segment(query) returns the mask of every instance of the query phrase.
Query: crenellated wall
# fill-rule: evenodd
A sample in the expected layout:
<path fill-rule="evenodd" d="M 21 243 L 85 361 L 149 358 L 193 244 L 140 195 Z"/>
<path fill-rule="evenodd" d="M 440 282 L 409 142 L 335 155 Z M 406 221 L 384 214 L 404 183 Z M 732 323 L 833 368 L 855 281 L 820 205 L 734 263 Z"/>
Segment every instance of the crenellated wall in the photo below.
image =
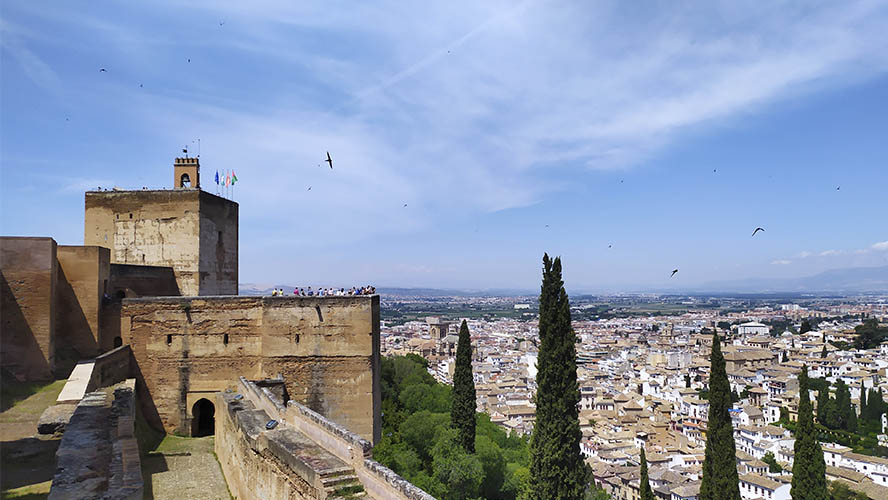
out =
<path fill-rule="evenodd" d="M 372 459 L 370 442 L 293 400 L 284 404 L 267 385 L 275 381 L 263 381 L 262 386 L 241 377 L 235 392 L 218 393 L 216 399 L 219 410 L 215 449 L 230 489 L 234 495 L 243 500 L 266 498 L 311 499 L 324 499 L 350 492 L 381 500 L 434 500 L 431 496 Z M 270 431 L 263 425 L 273 418 L 279 424 Z"/>
<path fill-rule="evenodd" d="M 130 345 L 165 428 L 169 431 L 189 432 L 195 403 L 201 399 L 212 400 L 214 393 L 236 386 L 239 375 L 254 379 L 282 375 L 290 397 L 370 440 L 378 439 L 380 430 L 379 351 L 379 296 L 313 297 L 228 297 L 166 297 L 123 299 L 121 307 L 121 335 L 123 343 Z"/>

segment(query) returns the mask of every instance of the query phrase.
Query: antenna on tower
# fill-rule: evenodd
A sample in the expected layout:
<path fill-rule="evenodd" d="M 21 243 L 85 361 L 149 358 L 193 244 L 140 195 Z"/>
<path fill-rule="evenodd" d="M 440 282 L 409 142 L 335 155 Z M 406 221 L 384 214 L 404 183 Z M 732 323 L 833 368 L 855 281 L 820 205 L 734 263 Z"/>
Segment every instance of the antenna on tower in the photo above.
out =
<path fill-rule="evenodd" d="M 185 158 L 188 158 L 188 153 L 187 146 L 183 148 L 182 151 L 185 155 Z"/>

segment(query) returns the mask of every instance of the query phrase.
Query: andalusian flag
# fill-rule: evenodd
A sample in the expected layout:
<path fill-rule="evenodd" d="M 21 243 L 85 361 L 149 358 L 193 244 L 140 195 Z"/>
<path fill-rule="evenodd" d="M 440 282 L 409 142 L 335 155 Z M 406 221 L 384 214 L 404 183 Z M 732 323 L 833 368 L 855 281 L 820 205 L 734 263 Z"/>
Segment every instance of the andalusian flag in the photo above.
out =
<path fill-rule="evenodd" d="M 232 169 L 231 177 L 232 175 L 231 182 L 232 185 L 238 180 L 236 175 L 234 171 Z"/>

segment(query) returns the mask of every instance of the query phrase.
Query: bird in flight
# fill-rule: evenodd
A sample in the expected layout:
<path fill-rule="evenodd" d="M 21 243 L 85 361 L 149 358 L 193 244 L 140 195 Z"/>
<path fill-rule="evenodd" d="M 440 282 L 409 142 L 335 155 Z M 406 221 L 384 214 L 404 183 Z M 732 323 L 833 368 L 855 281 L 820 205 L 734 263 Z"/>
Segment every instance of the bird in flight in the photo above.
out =
<path fill-rule="evenodd" d="M 333 169 L 332 160 L 330 153 L 327 150 L 327 159 L 325 160 L 329 165 L 331 169 Z"/>
<path fill-rule="evenodd" d="M 679 271 L 677 268 L 673 270 L 670 276 L 670 277 L 674 277 L 674 275 Z"/>
<path fill-rule="evenodd" d="M 408 205 L 406 202 L 403 206 L 403 207 L 407 207 Z"/>
<path fill-rule="evenodd" d="M 610 244 L 609 243 L 608 248 L 612 248 L 612 244 Z"/>
<path fill-rule="evenodd" d="M 307 191 L 311 191 L 312 187 L 310 185 Z"/>
<path fill-rule="evenodd" d="M 759 231 L 765 231 L 764 228 L 760 227 L 756 227 L 751 236 L 753 236 Z"/>
<path fill-rule="evenodd" d="M 837 186 L 836 190 L 838 190 L 836 191 L 840 190 L 840 186 Z"/>
<path fill-rule="evenodd" d="M 219 25 L 222 26 L 226 23 L 224 21 L 220 21 Z"/>
<path fill-rule="evenodd" d="M 713 169 L 713 173 L 716 173 L 716 169 Z"/>
<path fill-rule="evenodd" d="M 187 62 L 190 63 L 191 61 L 191 59 L 189 58 L 187 58 Z"/>
<path fill-rule="evenodd" d="M 102 68 L 98 71 L 101 72 L 106 72 L 108 71 L 104 68 Z"/>
<path fill-rule="evenodd" d="M 548 228 L 549 226 L 549 224 L 546 224 L 545 227 Z"/>

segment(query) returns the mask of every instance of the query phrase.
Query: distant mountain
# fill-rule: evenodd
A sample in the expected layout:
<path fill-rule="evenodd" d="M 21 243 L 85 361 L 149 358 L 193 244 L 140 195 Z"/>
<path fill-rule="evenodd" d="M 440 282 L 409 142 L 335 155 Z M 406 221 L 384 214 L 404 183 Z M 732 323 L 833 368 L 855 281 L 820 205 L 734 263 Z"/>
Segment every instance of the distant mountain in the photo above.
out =
<path fill-rule="evenodd" d="M 741 280 L 707 282 L 691 290 L 704 291 L 733 292 L 850 292 L 858 293 L 863 292 L 888 292 L 888 266 L 848 268 L 828 270 L 812 276 L 788 279 L 768 278 L 752 278 Z"/>

